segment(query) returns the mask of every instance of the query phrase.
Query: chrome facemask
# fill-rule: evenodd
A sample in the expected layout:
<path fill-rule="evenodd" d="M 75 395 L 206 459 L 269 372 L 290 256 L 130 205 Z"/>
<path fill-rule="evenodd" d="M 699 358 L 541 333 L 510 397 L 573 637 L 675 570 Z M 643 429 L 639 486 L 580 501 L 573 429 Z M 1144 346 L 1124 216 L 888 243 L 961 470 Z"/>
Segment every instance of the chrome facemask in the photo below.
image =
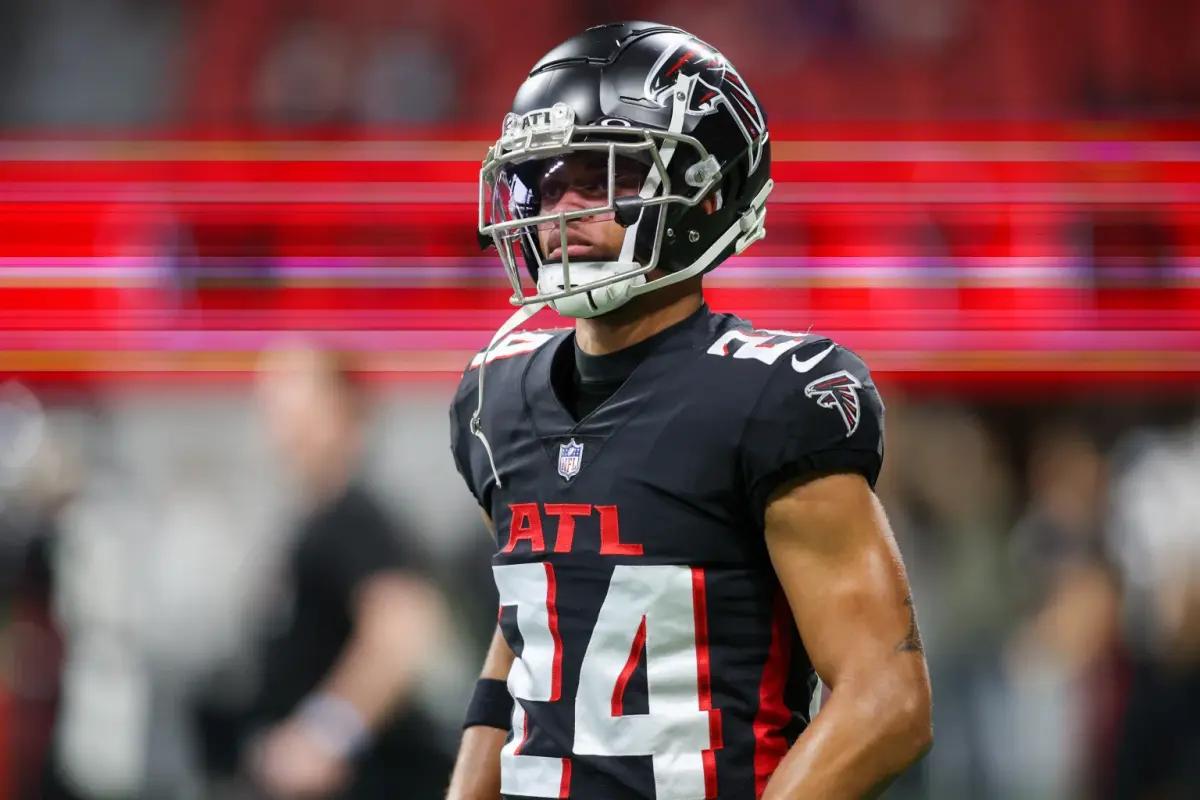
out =
<path fill-rule="evenodd" d="M 490 149 L 480 171 L 479 230 L 481 241 L 492 239 L 514 290 L 510 301 L 515 305 L 549 304 L 565 316 L 592 317 L 612 310 L 651 287 L 645 276 L 659 264 L 666 226 L 666 206 L 673 203 L 689 207 L 697 205 L 721 180 L 720 164 L 696 138 L 681 133 L 689 96 L 695 85 L 693 77 L 681 77 L 676 85 L 671 123 L 667 131 L 619 124 L 576 126 L 573 108 L 565 104 L 505 118 L 502 136 Z M 518 167 L 529 162 L 588 151 L 607 155 L 607 193 L 604 204 L 542 215 L 533 206 L 533 188 L 520 179 Z M 613 218 L 626 229 L 619 257 L 610 261 L 572 261 L 567 248 L 568 224 L 575 220 L 596 221 Z M 616 190 L 617 159 L 623 156 L 650 166 L 638 193 L 619 197 Z M 683 176 L 689 193 L 675 193 L 667 169 L 680 148 L 692 148 L 692 165 Z M 538 238 L 538 229 L 557 226 L 562 260 L 546 262 Z M 644 262 L 634 258 L 641 225 L 650 218 L 654 227 L 648 255 Z M 532 294 L 527 294 L 521 262 L 533 258 L 530 271 L 539 277 Z M 646 208 L 664 207 L 655 215 L 642 214 Z"/>

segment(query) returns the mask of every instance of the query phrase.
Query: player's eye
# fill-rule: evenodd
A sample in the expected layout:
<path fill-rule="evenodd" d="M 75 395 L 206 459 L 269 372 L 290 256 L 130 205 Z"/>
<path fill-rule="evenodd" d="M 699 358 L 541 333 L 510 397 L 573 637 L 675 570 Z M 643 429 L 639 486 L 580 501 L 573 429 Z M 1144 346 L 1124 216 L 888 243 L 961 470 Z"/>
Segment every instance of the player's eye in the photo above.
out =
<path fill-rule="evenodd" d="M 595 172 L 583 175 L 577 181 L 577 186 L 580 192 L 586 196 L 592 198 L 607 194 L 607 174 L 600 172 Z"/>
<path fill-rule="evenodd" d="M 568 185 L 566 181 L 562 176 L 554 175 L 547 175 L 539 182 L 538 189 L 543 207 L 556 205 L 562 198 L 566 191 Z"/>
<path fill-rule="evenodd" d="M 633 190 L 639 190 L 644 182 L 649 170 L 648 166 L 629 158 L 619 157 L 616 162 L 614 169 L 614 183 L 618 189 Z"/>
<path fill-rule="evenodd" d="M 606 154 L 580 156 L 553 161 L 548 164 L 538 181 L 537 188 L 543 210 L 552 208 L 559 204 L 567 193 L 572 191 L 589 201 L 598 202 L 606 201 L 608 193 L 608 162 Z M 647 166 L 630 158 L 618 157 L 613 167 L 614 187 L 621 195 L 637 191 L 642 186 L 648 170 Z"/>

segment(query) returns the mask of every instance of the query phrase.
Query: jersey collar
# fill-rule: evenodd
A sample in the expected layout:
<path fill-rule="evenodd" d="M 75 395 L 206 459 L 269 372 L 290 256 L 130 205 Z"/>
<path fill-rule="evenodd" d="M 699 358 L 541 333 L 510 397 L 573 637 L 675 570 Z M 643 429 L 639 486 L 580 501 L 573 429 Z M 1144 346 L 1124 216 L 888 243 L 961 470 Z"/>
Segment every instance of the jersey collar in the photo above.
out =
<path fill-rule="evenodd" d="M 696 323 L 704 321 L 708 315 L 708 308 L 703 302 L 698 309 L 687 317 L 635 344 L 615 352 L 602 355 L 590 355 L 581 350 L 573 333 L 569 337 L 574 344 L 574 357 L 576 370 L 583 381 L 591 383 L 620 383 L 629 377 L 637 366 L 661 347 L 670 347 L 673 342 L 685 343 L 690 340 L 689 334 Z"/>
<path fill-rule="evenodd" d="M 522 381 L 525 406 L 539 436 L 557 436 L 583 429 L 601 436 L 609 434 L 631 414 L 630 404 L 638 404 L 647 396 L 656 376 L 670 368 L 671 362 L 662 358 L 667 355 L 703 346 L 709 337 L 712 314 L 707 305 L 703 303 L 696 311 L 684 319 L 631 347 L 606 356 L 585 356 L 590 359 L 607 359 L 616 356 L 633 361 L 623 383 L 604 403 L 577 422 L 561 403 L 551 384 L 552 367 L 556 354 L 564 347 L 575 347 L 574 333 L 570 332 L 534 353 L 527 365 Z"/>

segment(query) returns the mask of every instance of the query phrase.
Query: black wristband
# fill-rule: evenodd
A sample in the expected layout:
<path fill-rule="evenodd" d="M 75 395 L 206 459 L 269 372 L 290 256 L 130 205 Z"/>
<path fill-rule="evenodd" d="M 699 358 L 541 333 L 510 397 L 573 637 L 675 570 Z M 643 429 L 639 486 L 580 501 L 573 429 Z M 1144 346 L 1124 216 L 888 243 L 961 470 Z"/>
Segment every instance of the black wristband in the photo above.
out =
<path fill-rule="evenodd" d="M 506 731 L 510 729 L 514 701 L 508 690 L 506 682 L 502 680 L 482 678 L 478 680 L 469 704 L 463 726 L 464 729 L 479 725 L 497 728 Z"/>

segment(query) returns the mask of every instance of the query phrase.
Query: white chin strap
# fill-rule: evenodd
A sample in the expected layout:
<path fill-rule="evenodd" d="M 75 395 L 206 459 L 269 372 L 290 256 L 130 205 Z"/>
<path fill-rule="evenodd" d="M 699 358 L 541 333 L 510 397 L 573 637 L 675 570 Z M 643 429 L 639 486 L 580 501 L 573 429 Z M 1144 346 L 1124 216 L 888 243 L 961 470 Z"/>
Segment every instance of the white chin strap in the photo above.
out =
<path fill-rule="evenodd" d="M 562 297 L 548 303 L 561 315 L 576 318 L 591 318 L 611 311 L 626 303 L 633 295 L 633 290 L 647 283 L 645 274 L 639 274 L 598 288 Z M 632 261 L 572 262 L 570 269 L 572 283 L 577 285 L 599 281 L 639 269 L 640 265 Z M 539 294 L 554 294 L 565 290 L 562 263 L 544 264 L 539 270 L 537 285 Z"/>
<path fill-rule="evenodd" d="M 765 237 L 765 203 L 775 183 L 770 178 L 752 200 L 748 209 L 692 263 L 686 267 L 653 280 L 647 280 L 646 274 L 635 275 L 598 288 L 546 302 L 562 315 L 577 318 L 592 318 L 616 309 L 635 297 L 693 277 L 706 271 L 732 242 L 735 255 L 742 252 L 750 245 Z M 583 284 L 636 270 L 641 266 L 633 261 L 618 260 L 609 262 L 581 262 L 570 266 L 572 285 Z M 539 271 L 538 294 L 552 294 L 565 290 L 561 263 L 543 265 Z"/>

